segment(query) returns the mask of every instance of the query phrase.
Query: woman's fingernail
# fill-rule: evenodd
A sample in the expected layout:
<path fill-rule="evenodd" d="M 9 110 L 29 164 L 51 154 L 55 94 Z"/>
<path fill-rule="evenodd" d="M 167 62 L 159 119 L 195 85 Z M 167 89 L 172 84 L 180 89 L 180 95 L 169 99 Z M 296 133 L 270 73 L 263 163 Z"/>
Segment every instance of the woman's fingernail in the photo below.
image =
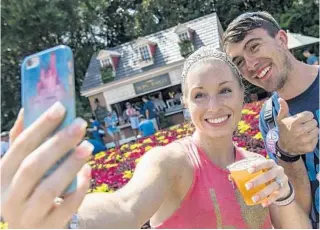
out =
<path fill-rule="evenodd" d="M 57 102 L 52 106 L 51 107 L 49 110 L 49 114 L 50 118 L 55 119 L 57 119 L 63 116 L 66 110 L 64 106 L 63 106 L 61 102 L 57 101 L 59 102 Z"/>
<path fill-rule="evenodd" d="M 251 182 L 247 183 L 246 182 L 245 186 L 247 190 L 249 190 L 253 187 L 253 183 Z"/>
<path fill-rule="evenodd" d="M 83 141 L 79 146 L 77 151 L 76 149 L 76 156 L 79 160 L 80 159 L 86 158 L 91 155 L 94 148 L 94 146 L 92 144 L 85 140 L 86 141 Z"/>
<path fill-rule="evenodd" d="M 265 208 L 269 206 L 272 202 L 273 201 L 268 200 L 266 202 L 265 200 L 262 204 L 263 207 Z"/>
<path fill-rule="evenodd" d="M 253 173 L 255 170 L 255 168 L 251 167 L 250 168 L 249 167 L 247 171 L 250 173 Z"/>
<path fill-rule="evenodd" d="M 91 177 L 91 167 L 87 164 L 85 164 L 84 169 L 84 174 L 89 180 Z"/>
<path fill-rule="evenodd" d="M 69 136 L 72 136 L 76 133 L 81 130 L 85 130 L 87 126 L 87 122 L 81 118 L 76 118 L 72 124 L 68 129 L 67 131 Z"/>
<path fill-rule="evenodd" d="M 258 195 L 256 195 L 252 197 L 252 200 L 255 204 L 260 198 L 260 196 Z"/>
<path fill-rule="evenodd" d="M 24 108 L 21 108 L 18 114 L 18 118 L 19 117 L 23 116 L 24 112 Z"/>

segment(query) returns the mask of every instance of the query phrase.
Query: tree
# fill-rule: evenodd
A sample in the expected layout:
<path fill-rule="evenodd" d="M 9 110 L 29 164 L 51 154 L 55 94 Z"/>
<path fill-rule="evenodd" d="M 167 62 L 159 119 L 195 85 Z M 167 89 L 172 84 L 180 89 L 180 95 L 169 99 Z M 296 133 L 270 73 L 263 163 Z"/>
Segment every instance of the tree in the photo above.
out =
<path fill-rule="evenodd" d="M 1 25 L 2 29 L 1 40 L 2 49 L 1 56 L 1 95 L 2 99 L 1 104 L 1 121 L 2 129 L 10 129 L 16 117 L 20 107 L 20 65 L 23 58 L 28 55 L 59 44 L 69 45 L 74 52 L 75 66 L 75 74 L 77 109 L 79 115 L 90 112 L 90 107 L 86 98 L 80 96 L 80 88 L 92 54 L 102 48 L 115 46 L 139 37 L 147 35 L 205 15 L 216 11 L 224 29 L 237 16 L 244 12 L 250 11 L 265 10 L 271 13 L 279 22 L 282 27 L 293 32 L 319 37 L 319 14 L 317 1 L 311 0 L 231 0 L 227 1 L 221 0 L 66 0 L 3 0 L 1 11 Z"/>
<path fill-rule="evenodd" d="M 1 23 L 2 29 L 1 76 L 2 74 L 1 95 L 2 99 L 1 104 L 2 111 L 1 116 L 1 123 L 3 131 L 11 128 L 19 110 L 21 105 L 20 86 L 20 66 L 24 57 L 31 54 L 60 44 L 64 44 L 70 46 L 74 52 L 75 66 L 75 78 L 77 109 L 79 115 L 90 111 L 88 101 L 86 98 L 80 96 L 80 88 L 92 54 L 99 49 L 108 45 L 115 45 L 129 40 L 131 38 L 126 36 L 124 30 L 125 21 L 122 12 L 126 12 L 125 7 L 129 6 L 132 1 L 116 0 L 112 1 L 82 0 L 70 0 L 66 1 L 58 0 L 26 0 L 22 1 L 14 0 L 4 0 L 2 6 Z"/>
<path fill-rule="evenodd" d="M 135 26 L 131 28 L 131 34 L 135 34 L 135 37 L 141 36 L 162 30 L 174 26 L 178 23 L 182 23 L 205 15 L 213 12 L 217 12 L 221 23 L 224 29 L 236 17 L 244 12 L 263 10 L 272 13 L 276 19 L 292 5 L 296 1 L 288 0 L 231 0 L 227 1 L 221 0 L 203 0 L 205 1 L 197 0 L 144 0 L 137 6 L 135 17 Z"/>
<path fill-rule="evenodd" d="M 316 1 L 312 0 L 305 0 L 301 1 L 293 1 L 289 8 L 280 15 L 278 19 L 280 24 L 282 28 L 290 30 L 292 32 L 317 37 L 319 37 L 319 5 Z"/>
<path fill-rule="evenodd" d="M 134 26 L 130 26 L 130 28 L 127 28 L 133 36 L 133 37 L 144 36 L 148 34 L 163 30 L 176 25 L 179 23 L 183 23 L 188 21 L 211 13 L 215 11 L 215 7 L 214 6 L 215 0 L 207 0 L 203 1 L 197 0 L 143 0 L 140 5 L 138 3 L 134 16 Z"/>
<path fill-rule="evenodd" d="M 2 8 L 2 34 L 1 71 L 2 79 L 1 92 L 2 100 L 1 104 L 2 112 L 1 116 L 2 120 L 2 129 L 7 129 L 11 127 L 20 107 L 20 65 L 23 58 L 30 54 L 63 42 L 62 39 L 72 27 L 63 23 L 74 19 L 74 14 L 70 5 L 68 8 L 68 4 L 73 4 L 77 1 L 70 1 L 69 3 L 57 1 L 3 1 Z"/>

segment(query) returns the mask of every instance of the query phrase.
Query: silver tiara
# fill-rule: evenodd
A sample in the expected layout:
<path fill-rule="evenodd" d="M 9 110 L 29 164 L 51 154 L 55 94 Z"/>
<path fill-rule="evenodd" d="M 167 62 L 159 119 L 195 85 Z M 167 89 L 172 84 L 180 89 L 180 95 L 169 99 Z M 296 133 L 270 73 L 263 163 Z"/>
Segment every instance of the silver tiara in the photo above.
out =
<path fill-rule="evenodd" d="M 242 79 L 242 75 L 238 69 L 226 53 L 215 47 L 211 45 L 209 46 L 204 46 L 195 51 L 194 53 L 189 56 L 184 65 L 182 73 L 182 81 L 184 81 L 189 71 L 194 64 L 201 60 L 206 59 L 215 59 L 220 60 L 227 63 L 235 72 Z"/>

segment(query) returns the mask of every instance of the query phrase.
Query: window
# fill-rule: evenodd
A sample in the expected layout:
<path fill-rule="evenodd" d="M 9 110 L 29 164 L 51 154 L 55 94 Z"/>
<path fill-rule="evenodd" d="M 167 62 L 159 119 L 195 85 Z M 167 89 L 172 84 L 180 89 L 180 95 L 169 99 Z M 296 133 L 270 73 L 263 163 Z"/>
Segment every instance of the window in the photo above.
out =
<path fill-rule="evenodd" d="M 104 67 L 112 66 L 111 65 L 111 63 L 109 58 L 105 58 L 100 61 L 101 62 L 101 66 Z"/>
<path fill-rule="evenodd" d="M 148 60 L 150 59 L 150 55 L 149 50 L 147 46 L 143 46 L 139 48 L 139 51 L 141 55 L 142 60 Z"/>
<path fill-rule="evenodd" d="M 178 35 L 180 40 L 182 41 L 189 40 L 188 32 L 183 32 L 185 33 L 182 33 Z"/>

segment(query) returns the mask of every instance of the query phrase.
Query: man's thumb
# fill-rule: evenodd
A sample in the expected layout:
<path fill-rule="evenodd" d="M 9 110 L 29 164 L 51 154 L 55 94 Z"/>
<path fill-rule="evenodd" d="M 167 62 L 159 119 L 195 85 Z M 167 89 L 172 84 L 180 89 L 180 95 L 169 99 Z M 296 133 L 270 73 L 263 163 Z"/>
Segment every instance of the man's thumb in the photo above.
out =
<path fill-rule="evenodd" d="M 289 108 L 287 102 L 281 98 L 280 99 L 279 97 L 278 102 L 280 106 L 280 109 L 277 117 L 278 119 L 278 121 L 280 121 L 285 118 L 288 117 L 289 113 Z"/>

